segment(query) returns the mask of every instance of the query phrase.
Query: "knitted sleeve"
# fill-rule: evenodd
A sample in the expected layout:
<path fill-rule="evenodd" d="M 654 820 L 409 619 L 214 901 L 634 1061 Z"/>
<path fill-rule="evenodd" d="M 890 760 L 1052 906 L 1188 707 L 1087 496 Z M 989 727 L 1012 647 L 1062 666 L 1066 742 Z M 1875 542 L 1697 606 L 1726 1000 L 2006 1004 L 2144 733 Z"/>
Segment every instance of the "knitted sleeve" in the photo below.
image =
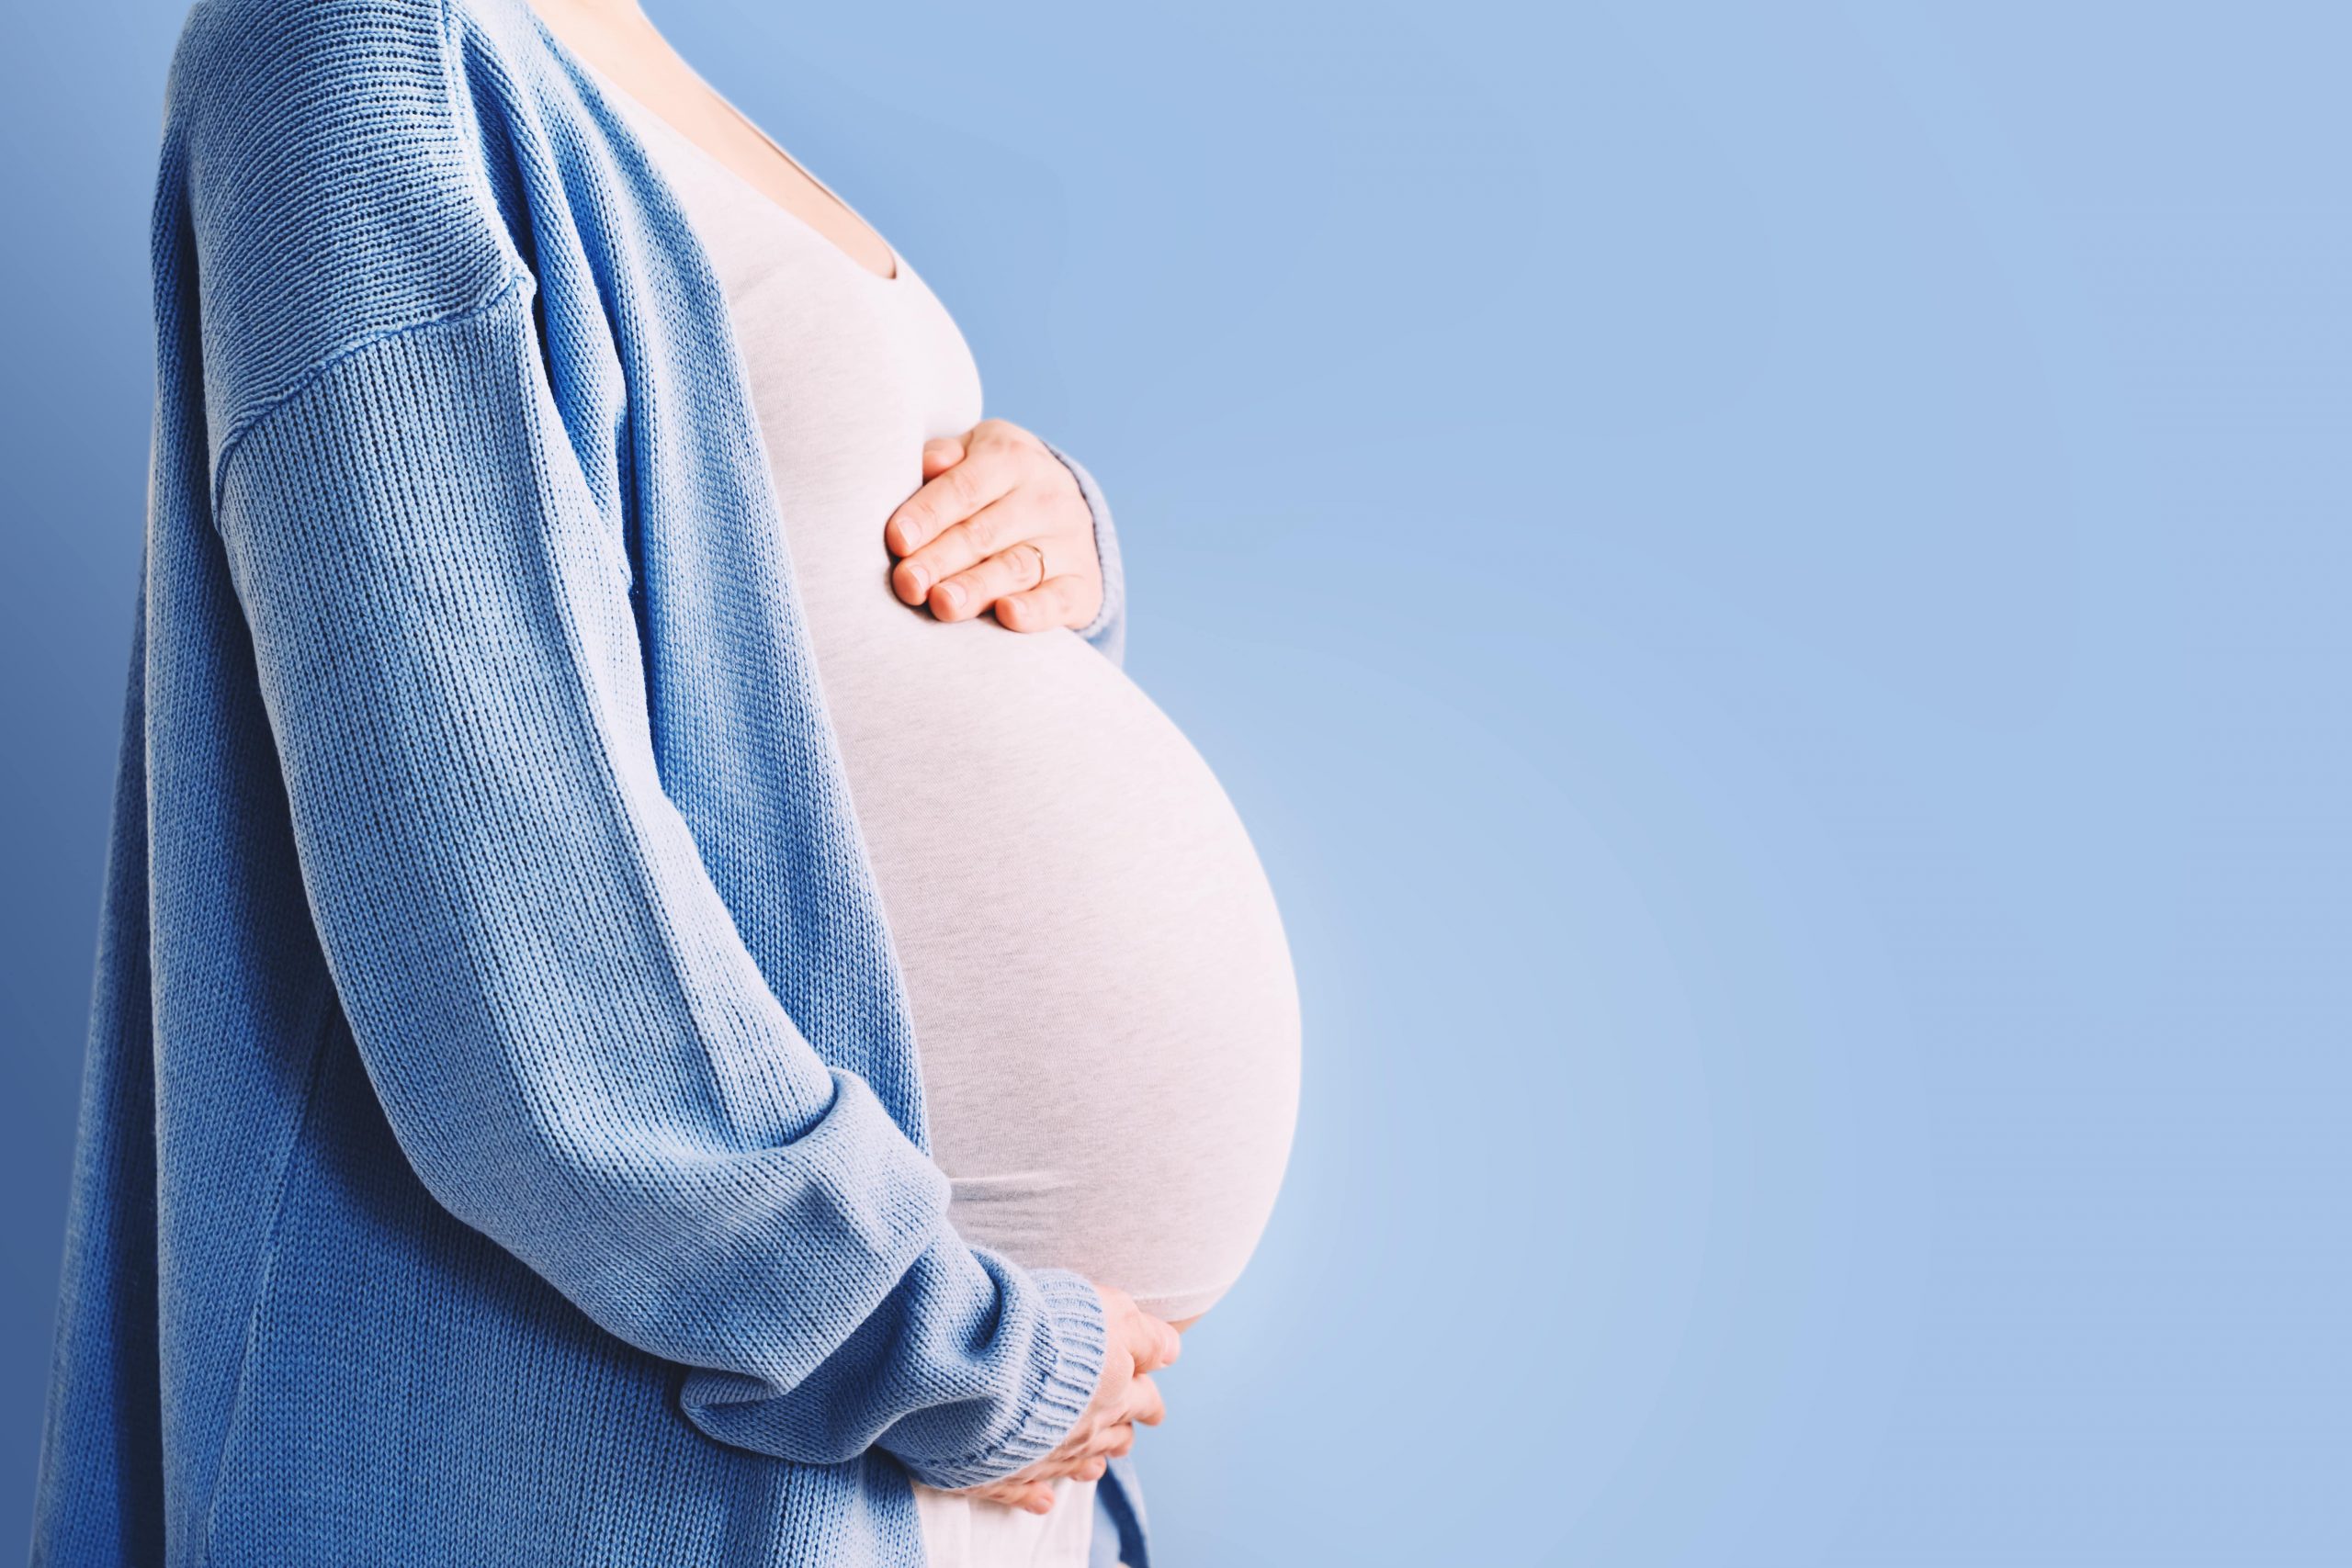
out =
<path fill-rule="evenodd" d="M 1123 666 L 1125 620 L 1125 602 L 1123 565 L 1111 512 L 1092 475 L 1074 458 L 1049 441 L 1040 438 L 1046 449 L 1072 473 L 1090 509 L 1103 582 L 1102 603 L 1094 617 L 1078 633 L 1114 663 Z"/>
<path fill-rule="evenodd" d="M 933 1485 L 964 1485 L 1009 1474 L 1053 1448 L 1089 1400 L 1106 1348 L 1101 1299 L 1077 1274 L 1024 1269 L 960 1240 L 945 1220 L 947 1182 L 857 1077 L 827 1067 L 766 985 L 656 773 L 626 549 L 594 497 L 553 398 L 534 321 L 535 280 L 524 276 L 475 309 L 372 336 L 333 358 L 232 439 L 219 475 L 216 514 L 282 771 L 302 879 L 351 1030 L 399 1144 L 436 1199 L 524 1260 L 615 1336 L 685 1367 L 684 1414 L 713 1438 L 795 1461 L 839 1463 L 878 1443 Z"/>

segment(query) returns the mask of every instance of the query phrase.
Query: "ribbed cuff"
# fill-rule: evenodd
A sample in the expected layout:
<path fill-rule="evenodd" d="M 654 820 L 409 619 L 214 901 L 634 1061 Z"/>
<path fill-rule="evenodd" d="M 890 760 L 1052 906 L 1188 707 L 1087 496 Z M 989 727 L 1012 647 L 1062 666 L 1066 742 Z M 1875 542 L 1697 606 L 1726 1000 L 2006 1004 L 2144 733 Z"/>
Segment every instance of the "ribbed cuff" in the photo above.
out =
<path fill-rule="evenodd" d="M 1023 1400 L 1020 1423 L 1010 1435 L 987 1450 L 949 1462 L 923 1464 L 922 1480 L 943 1490 L 981 1484 L 1014 1473 L 1054 1450 L 1077 1423 L 1099 1383 L 1107 1350 L 1107 1324 L 1101 1296 L 1088 1278 L 1069 1270 L 1050 1268 L 1030 1270 L 1043 1295 L 1047 1315 L 1042 1364 L 1034 1370 Z"/>

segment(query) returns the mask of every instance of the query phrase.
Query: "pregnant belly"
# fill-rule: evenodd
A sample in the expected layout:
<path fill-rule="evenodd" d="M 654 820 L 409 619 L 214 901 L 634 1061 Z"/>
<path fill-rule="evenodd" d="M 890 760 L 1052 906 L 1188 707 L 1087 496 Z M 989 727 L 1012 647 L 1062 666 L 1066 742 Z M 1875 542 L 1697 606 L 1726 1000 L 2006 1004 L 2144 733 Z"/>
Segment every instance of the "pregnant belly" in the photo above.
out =
<path fill-rule="evenodd" d="M 945 625 L 894 604 L 853 626 L 815 626 L 818 663 L 910 996 L 935 1156 L 953 1182 L 952 1219 L 964 1236 L 1031 1266 L 1065 1266 L 1130 1292 L 1146 1310 L 1178 1320 L 1207 1309 L 1239 1275 L 1268 1220 L 1287 1157 L 1297 1107 L 1300 1026 L 1291 958 L 1271 889 L 1241 821 L 1203 758 L 1142 690 L 1073 633 L 1014 634 L 984 620 Z"/>

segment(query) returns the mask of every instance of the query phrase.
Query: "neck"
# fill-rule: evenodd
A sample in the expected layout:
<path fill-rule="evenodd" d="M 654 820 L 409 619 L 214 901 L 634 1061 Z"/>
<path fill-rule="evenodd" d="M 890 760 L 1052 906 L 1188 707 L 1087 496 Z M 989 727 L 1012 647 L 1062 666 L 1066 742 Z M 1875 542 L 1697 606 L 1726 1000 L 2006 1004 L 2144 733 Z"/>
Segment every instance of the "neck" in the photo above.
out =
<path fill-rule="evenodd" d="M 571 20 L 610 28 L 651 26 L 639 0 L 527 0 L 530 5 L 550 20 Z"/>

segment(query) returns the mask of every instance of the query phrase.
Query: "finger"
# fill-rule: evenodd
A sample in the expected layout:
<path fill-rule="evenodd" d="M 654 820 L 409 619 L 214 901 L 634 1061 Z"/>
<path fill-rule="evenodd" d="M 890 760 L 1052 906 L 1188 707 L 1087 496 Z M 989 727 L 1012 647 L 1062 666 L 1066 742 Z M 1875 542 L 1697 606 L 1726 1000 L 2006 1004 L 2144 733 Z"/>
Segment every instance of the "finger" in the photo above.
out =
<path fill-rule="evenodd" d="M 1084 1457 L 1089 1460 L 1125 1453 L 1132 1448 L 1135 1433 L 1134 1425 L 1128 1421 L 1120 1421 L 1105 1425 L 1095 1432 L 1089 1440 Z"/>
<path fill-rule="evenodd" d="M 989 608 L 1006 594 L 1034 588 L 1046 579 L 1046 555 L 1039 541 L 1021 541 L 941 581 L 931 591 L 930 601 L 933 615 L 944 620 L 962 619 Z"/>
<path fill-rule="evenodd" d="M 1049 1511 L 1053 1504 L 1054 1491 L 1049 1482 L 1038 1481 L 1016 1483 L 1007 1487 L 1005 1495 L 989 1499 L 1038 1515 Z"/>
<path fill-rule="evenodd" d="M 1149 1376 L 1138 1376 L 1132 1382 L 1126 1394 L 1122 1414 L 1125 1420 L 1141 1425 L 1159 1425 L 1165 1417 L 1165 1404 L 1154 1381 Z"/>
<path fill-rule="evenodd" d="M 892 578 L 907 604 L 922 604 L 938 585 L 1019 542 L 1036 542 L 1039 530 L 1028 525 L 1034 514 L 1027 491 L 1013 491 L 985 503 L 968 516 L 951 525 L 893 568 Z M 910 598 L 905 590 L 921 581 L 922 590 Z M 967 604 L 967 611 L 975 611 L 983 605 Z M 948 472 L 961 472 L 968 463 Z"/>
<path fill-rule="evenodd" d="M 1011 629 L 1034 633 L 1054 627 L 1082 627 L 1091 621 L 1101 604 L 1099 579 L 1090 578 L 1075 571 L 1047 578 L 1035 588 L 1000 597 L 993 605 L 998 620 Z"/>
<path fill-rule="evenodd" d="M 1041 1483 L 1049 1485 L 1062 1479 L 1085 1478 L 1084 1472 L 1106 1455 L 1123 1451 L 1114 1445 L 1098 1450 L 1104 1429 L 1098 1428 L 1068 1451 L 1058 1452 L 1048 1461 L 1036 1462 L 1021 1472 L 1015 1485 Z"/>
<path fill-rule="evenodd" d="M 1072 1438 L 1069 1448 L 1057 1450 L 1026 1467 L 1014 1478 L 1009 1478 L 1006 1483 L 1019 1485 L 1041 1483 L 1048 1483 L 1070 1474 L 1089 1458 L 1090 1439 Z"/>
<path fill-rule="evenodd" d="M 1138 1312 L 1129 1319 L 1128 1346 L 1137 1372 L 1149 1372 L 1174 1363 L 1182 1352 L 1182 1337 L 1173 1327 L 1159 1318 Z"/>
<path fill-rule="evenodd" d="M 1014 489 L 1023 467 L 1012 452 L 998 446 L 968 450 L 966 457 L 930 479 L 895 510 L 885 526 L 886 543 L 895 555 L 909 556 L 954 525 Z"/>
<path fill-rule="evenodd" d="M 957 1494 L 1011 1507 L 1023 1507 L 1034 1512 L 1046 1511 L 1036 1506 L 1041 1500 L 1049 1507 L 1054 1495 L 1050 1478 L 1024 1479 L 1017 1480 L 1006 1478 L 978 1486 L 958 1489 Z"/>
<path fill-rule="evenodd" d="M 963 437 L 945 437 L 927 441 L 922 449 L 922 474 L 925 479 L 932 479 L 964 457 L 967 454 Z"/>

